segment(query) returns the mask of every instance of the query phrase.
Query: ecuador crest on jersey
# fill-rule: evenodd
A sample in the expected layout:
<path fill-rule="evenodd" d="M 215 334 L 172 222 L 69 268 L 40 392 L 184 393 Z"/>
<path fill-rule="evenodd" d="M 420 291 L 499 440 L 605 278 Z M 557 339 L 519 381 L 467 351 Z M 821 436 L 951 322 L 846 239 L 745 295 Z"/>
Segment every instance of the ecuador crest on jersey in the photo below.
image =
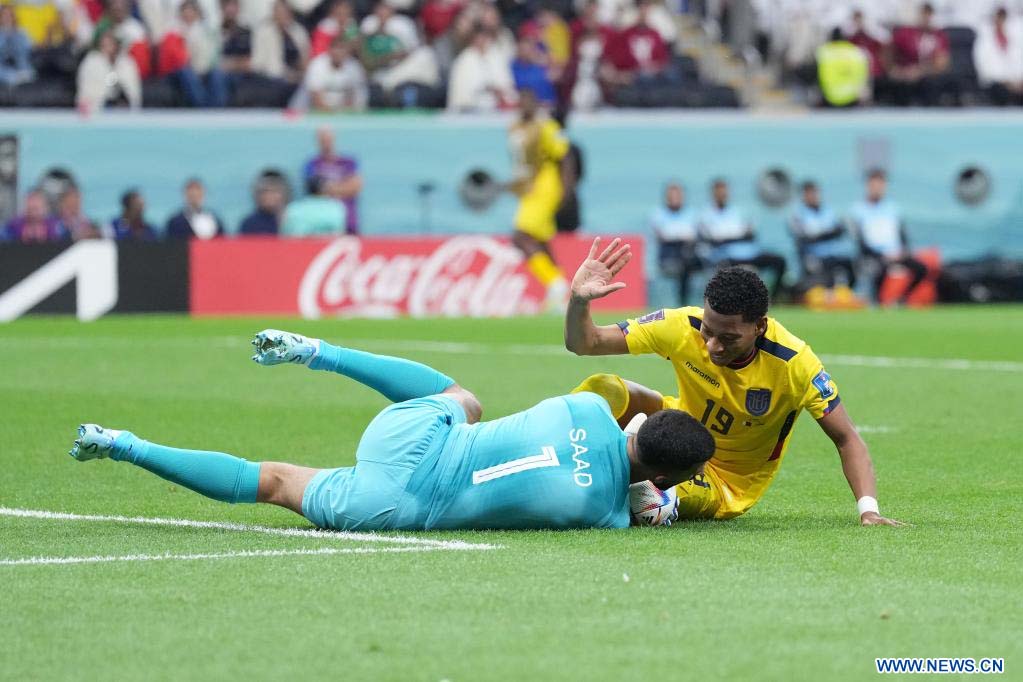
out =
<path fill-rule="evenodd" d="M 772 394 L 770 389 L 762 388 L 752 388 L 747 390 L 745 404 L 747 412 L 752 416 L 758 417 L 764 415 L 769 411 L 771 402 Z"/>

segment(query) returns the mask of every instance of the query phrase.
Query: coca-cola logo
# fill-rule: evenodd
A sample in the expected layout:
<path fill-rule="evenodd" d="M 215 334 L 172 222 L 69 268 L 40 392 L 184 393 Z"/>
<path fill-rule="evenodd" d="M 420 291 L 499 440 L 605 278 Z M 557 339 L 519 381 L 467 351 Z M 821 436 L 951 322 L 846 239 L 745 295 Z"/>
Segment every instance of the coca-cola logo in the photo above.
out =
<path fill-rule="evenodd" d="M 522 258 L 515 248 L 490 237 L 464 236 L 439 242 L 431 252 L 420 254 L 399 252 L 401 242 L 395 242 L 395 253 L 375 253 L 364 257 L 362 241 L 354 237 L 343 237 L 329 243 L 310 263 L 301 280 L 298 298 L 299 312 L 306 318 L 317 318 L 327 315 L 351 315 L 390 317 L 405 314 L 416 316 L 505 316 L 534 313 L 540 309 L 541 300 L 526 293 L 531 279 L 521 269 Z"/>

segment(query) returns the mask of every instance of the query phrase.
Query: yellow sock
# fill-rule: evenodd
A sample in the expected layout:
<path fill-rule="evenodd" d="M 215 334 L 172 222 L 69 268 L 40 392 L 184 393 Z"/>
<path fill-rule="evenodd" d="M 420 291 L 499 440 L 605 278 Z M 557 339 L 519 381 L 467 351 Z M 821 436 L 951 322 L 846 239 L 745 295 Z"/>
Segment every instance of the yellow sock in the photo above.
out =
<path fill-rule="evenodd" d="M 585 379 L 570 393 L 589 392 L 596 393 L 606 399 L 613 415 L 617 420 L 627 411 L 630 399 L 628 389 L 623 381 L 619 376 L 611 374 L 594 374 Z"/>
<path fill-rule="evenodd" d="M 528 258 L 526 264 L 527 268 L 544 287 L 549 287 L 552 282 L 563 278 L 561 271 L 549 256 L 545 252 L 539 251 Z"/>

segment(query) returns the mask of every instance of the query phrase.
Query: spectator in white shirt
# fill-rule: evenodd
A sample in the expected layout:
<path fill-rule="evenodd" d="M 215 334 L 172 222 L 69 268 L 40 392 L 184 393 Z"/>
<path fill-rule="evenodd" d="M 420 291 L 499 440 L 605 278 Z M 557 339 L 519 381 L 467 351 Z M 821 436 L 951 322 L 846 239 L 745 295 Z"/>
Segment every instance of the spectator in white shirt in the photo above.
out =
<path fill-rule="evenodd" d="M 303 86 L 292 105 L 293 108 L 303 109 L 307 106 L 318 111 L 364 110 L 368 101 L 368 89 L 365 71 L 353 54 L 353 45 L 342 35 L 337 35 L 332 39 L 326 52 L 314 58 L 310 63 L 303 82 Z"/>
<path fill-rule="evenodd" d="M 1018 24 L 1013 24 L 1008 21 L 1008 13 L 1004 7 L 1000 7 L 996 12 L 992 23 L 984 26 L 979 30 L 974 45 L 974 61 L 980 83 L 987 88 L 993 104 L 1004 105 L 1011 103 L 1023 104 L 1023 37 Z"/>
<path fill-rule="evenodd" d="M 253 72 L 272 78 L 285 80 L 293 83 L 299 81 L 306 64 L 310 49 L 310 42 L 308 34 L 301 24 L 295 20 L 292 10 L 285 0 L 275 0 L 271 18 L 263 22 L 253 31 L 250 67 Z"/>
<path fill-rule="evenodd" d="M 453 61 L 449 80 L 447 108 L 452 111 L 493 111 L 514 104 L 517 95 L 509 61 L 503 51 L 496 46 L 492 34 L 480 25 L 476 25 L 471 43 Z"/>
<path fill-rule="evenodd" d="M 435 53 L 430 47 L 421 44 L 415 23 L 411 18 L 396 13 L 386 0 L 378 0 L 372 13 L 362 21 L 360 28 L 363 35 L 362 50 L 362 60 L 372 75 L 372 79 L 385 90 L 390 91 L 405 83 L 415 83 L 427 86 L 437 86 L 440 77 L 439 68 Z"/>
<path fill-rule="evenodd" d="M 112 31 L 107 31 L 101 35 L 96 49 L 90 51 L 85 57 L 78 68 L 76 104 L 81 110 L 87 113 L 100 109 L 109 104 L 114 104 L 124 101 L 134 110 L 141 106 L 141 81 L 136 63 L 133 58 L 121 50 L 119 41 Z"/>

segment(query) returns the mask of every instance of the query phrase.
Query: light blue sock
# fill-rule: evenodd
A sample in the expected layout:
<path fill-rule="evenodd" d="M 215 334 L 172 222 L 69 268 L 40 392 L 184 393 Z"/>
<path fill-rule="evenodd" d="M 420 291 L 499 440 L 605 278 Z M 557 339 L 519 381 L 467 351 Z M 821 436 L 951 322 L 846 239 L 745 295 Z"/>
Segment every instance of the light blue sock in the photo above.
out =
<path fill-rule="evenodd" d="M 260 464 L 224 453 L 171 448 L 146 441 L 124 431 L 114 441 L 110 458 L 119 461 L 128 461 L 172 482 L 219 501 L 233 503 L 255 503 L 259 484 Z"/>
<path fill-rule="evenodd" d="M 319 353 L 309 363 L 311 369 L 332 371 L 351 378 L 378 391 L 394 403 L 437 394 L 455 384 L 451 378 L 425 365 L 405 359 L 380 355 L 339 347 L 320 341 Z"/>

